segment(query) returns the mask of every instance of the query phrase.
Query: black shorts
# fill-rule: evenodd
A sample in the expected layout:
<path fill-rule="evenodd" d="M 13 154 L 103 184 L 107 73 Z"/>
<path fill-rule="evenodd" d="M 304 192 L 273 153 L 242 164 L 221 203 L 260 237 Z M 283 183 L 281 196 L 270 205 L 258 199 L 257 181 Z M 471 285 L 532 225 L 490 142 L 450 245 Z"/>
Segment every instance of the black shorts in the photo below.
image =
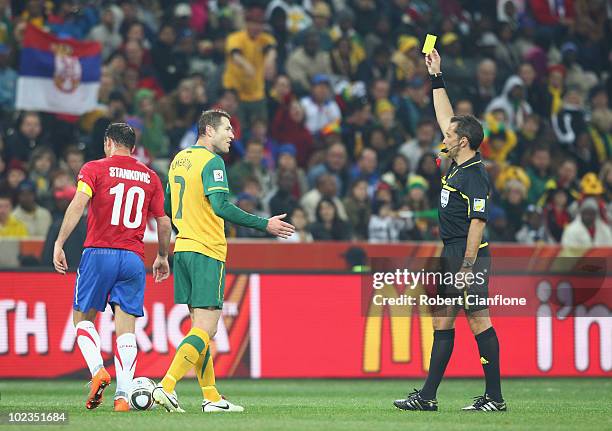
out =
<path fill-rule="evenodd" d="M 439 297 L 446 298 L 463 298 L 453 302 L 453 305 L 458 308 L 464 309 L 466 313 L 482 310 L 488 308 L 484 300 L 488 298 L 488 288 L 491 264 L 490 252 L 488 245 L 480 248 L 478 254 L 477 258 L 472 269 L 473 279 L 469 287 L 465 281 L 455 278 L 451 284 L 447 282 L 449 279 L 448 274 L 456 274 L 460 271 L 464 258 L 467 243 L 448 244 L 444 245 L 441 255 L 441 271 L 444 276 L 442 282 L 437 285 L 437 293 Z"/>

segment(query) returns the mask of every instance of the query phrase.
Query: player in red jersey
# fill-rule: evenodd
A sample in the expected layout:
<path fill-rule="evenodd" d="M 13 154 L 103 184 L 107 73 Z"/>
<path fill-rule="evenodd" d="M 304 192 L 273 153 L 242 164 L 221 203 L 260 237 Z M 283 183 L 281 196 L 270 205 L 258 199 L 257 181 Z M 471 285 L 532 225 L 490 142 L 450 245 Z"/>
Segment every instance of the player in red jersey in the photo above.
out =
<path fill-rule="evenodd" d="M 53 258 L 55 269 L 64 275 L 68 268 L 63 248 L 64 243 L 77 224 L 89 202 L 87 233 L 85 247 L 77 273 L 73 305 L 73 319 L 77 333 L 77 342 L 92 375 L 91 389 L 86 404 L 87 409 L 96 408 L 102 401 L 103 390 L 110 384 L 110 376 L 104 367 L 100 349 L 100 338 L 93 323 L 98 311 L 104 311 L 108 302 L 112 306 L 115 319 L 116 345 L 114 360 L 117 378 L 114 408 L 117 412 L 129 410 L 128 395 L 135 369 L 137 349 L 135 334 L 135 318 L 143 315 L 143 306 L 145 282 L 144 251 L 143 237 L 147 221 L 150 216 L 156 219 L 159 239 L 170 235 L 171 226 L 169 218 L 164 213 L 163 189 L 157 174 L 131 156 L 135 146 L 135 134 L 133 129 L 125 123 L 112 123 L 106 130 L 104 144 L 106 158 L 85 163 L 78 176 L 77 192 L 66 211 L 62 225 L 55 244 Z M 167 241 L 159 241 L 159 251 L 153 267 L 154 281 L 160 281 L 168 277 L 169 273 Z"/>

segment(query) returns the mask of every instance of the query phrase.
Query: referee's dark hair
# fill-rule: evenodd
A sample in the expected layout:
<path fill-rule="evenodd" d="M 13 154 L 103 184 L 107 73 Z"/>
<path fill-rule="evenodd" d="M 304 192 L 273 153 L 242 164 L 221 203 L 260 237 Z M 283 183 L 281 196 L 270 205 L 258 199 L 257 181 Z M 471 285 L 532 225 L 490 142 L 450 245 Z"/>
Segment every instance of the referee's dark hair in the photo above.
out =
<path fill-rule="evenodd" d="M 465 137 L 469 141 L 469 145 L 472 150 L 477 150 L 484 138 L 484 134 L 483 129 L 479 121 L 472 115 L 464 115 L 462 116 L 453 116 L 450 121 L 452 123 L 457 123 L 456 132 L 459 138 Z"/>
<path fill-rule="evenodd" d="M 206 127 L 209 126 L 216 130 L 222 122 L 222 118 L 224 117 L 231 121 L 231 115 L 224 110 L 216 109 L 208 110 L 202 113 L 198 122 L 198 136 L 204 136 L 206 132 Z"/>
<path fill-rule="evenodd" d="M 105 132 L 104 139 L 110 139 L 116 143 L 126 147 L 131 150 L 134 148 L 136 141 L 136 137 L 134 129 L 129 125 L 125 123 L 111 123 L 107 128 Z"/>

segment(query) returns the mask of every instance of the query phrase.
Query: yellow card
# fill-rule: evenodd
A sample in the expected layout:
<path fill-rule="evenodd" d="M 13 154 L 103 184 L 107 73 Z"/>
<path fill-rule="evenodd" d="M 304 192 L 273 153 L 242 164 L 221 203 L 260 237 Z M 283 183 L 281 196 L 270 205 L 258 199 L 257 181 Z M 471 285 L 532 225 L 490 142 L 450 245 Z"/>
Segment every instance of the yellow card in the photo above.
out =
<path fill-rule="evenodd" d="M 431 34 L 427 34 L 422 50 L 422 53 L 426 54 L 430 54 L 433 50 L 437 39 L 437 36 Z"/>

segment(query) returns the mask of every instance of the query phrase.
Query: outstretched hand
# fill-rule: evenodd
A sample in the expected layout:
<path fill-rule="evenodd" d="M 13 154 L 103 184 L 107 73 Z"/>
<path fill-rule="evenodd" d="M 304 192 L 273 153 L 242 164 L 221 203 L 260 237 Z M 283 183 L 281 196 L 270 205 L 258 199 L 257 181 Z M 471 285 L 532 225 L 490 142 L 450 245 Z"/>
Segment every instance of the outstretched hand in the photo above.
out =
<path fill-rule="evenodd" d="M 425 60 L 429 74 L 433 75 L 441 72 L 441 58 L 439 54 L 435 48 L 434 48 L 430 54 L 425 54 Z"/>
<path fill-rule="evenodd" d="M 282 220 L 288 215 L 286 214 L 282 214 L 271 217 L 268 221 L 267 232 L 273 235 L 284 239 L 289 238 L 293 234 L 295 230 L 294 226 Z"/>

